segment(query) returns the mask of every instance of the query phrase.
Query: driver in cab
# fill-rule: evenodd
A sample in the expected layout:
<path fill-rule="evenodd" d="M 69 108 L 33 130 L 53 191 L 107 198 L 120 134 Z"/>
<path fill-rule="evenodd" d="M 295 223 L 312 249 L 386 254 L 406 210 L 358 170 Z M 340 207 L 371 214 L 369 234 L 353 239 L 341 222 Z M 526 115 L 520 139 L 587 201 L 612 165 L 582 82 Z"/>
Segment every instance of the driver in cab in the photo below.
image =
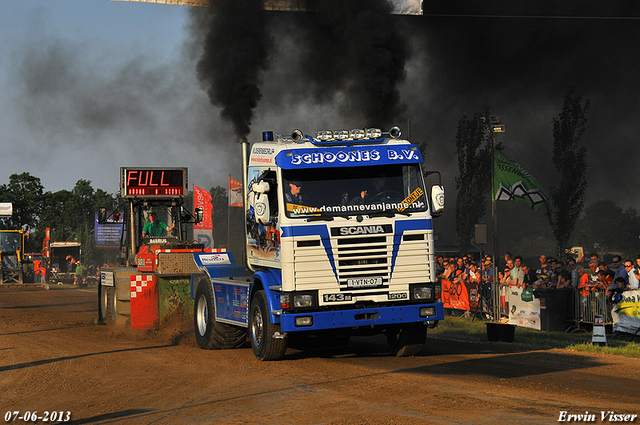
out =
<path fill-rule="evenodd" d="M 170 232 L 175 228 L 173 223 L 170 227 L 162 221 L 158 220 L 157 214 L 154 212 L 150 212 L 148 216 L 149 220 L 144 226 L 142 232 L 142 237 L 157 237 L 162 236 L 164 231 Z"/>
<path fill-rule="evenodd" d="M 289 189 L 285 195 L 287 203 L 292 203 L 298 205 L 303 205 L 302 187 L 302 183 L 298 180 L 293 180 L 288 183 Z"/>

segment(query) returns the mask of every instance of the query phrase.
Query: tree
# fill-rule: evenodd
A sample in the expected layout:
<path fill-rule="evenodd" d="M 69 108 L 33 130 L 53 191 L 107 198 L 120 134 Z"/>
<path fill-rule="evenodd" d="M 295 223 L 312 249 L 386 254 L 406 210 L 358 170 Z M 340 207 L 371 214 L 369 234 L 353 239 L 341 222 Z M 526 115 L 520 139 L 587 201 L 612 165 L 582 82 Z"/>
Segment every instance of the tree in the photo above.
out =
<path fill-rule="evenodd" d="M 579 145 L 580 139 L 585 129 L 589 104 L 588 99 L 583 106 L 581 97 L 571 89 L 565 97 L 563 109 L 558 118 L 553 118 L 553 163 L 560 176 L 558 186 L 550 186 L 550 199 L 547 203 L 546 215 L 552 228 L 557 245 L 557 252 L 561 259 L 569 245 L 569 241 L 573 233 L 578 219 L 584 207 L 585 197 L 587 187 L 586 172 L 587 165 L 586 158 L 586 148 Z"/>
<path fill-rule="evenodd" d="M 2 228 L 9 229 L 18 229 L 22 226 L 27 225 L 34 228 L 39 220 L 44 197 L 44 189 L 39 178 L 31 175 L 27 172 L 19 174 L 12 174 L 9 178 L 9 184 L 0 186 L 0 202 L 12 202 L 13 210 L 12 218 L 3 220 Z"/>
<path fill-rule="evenodd" d="M 95 248 L 94 227 L 95 214 L 99 207 L 111 207 L 114 201 L 114 196 L 100 189 L 94 190 L 90 181 L 79 179 L 71 191 L 63 190 L 53 193 L 45 192 L 42 212 L 37 234 L 40 241 L 44 238 L 44 228 L 51 228 L 51 240 L 56 241 L 76 241 L 81 242 L 85 261 L 96 259 L 97 252 Z"/>
<path fill-rule="evenodd" d="M 608 252 L 621 252 L 625 258 L 634 258 L 640 250 L 640 241 L 638 237 L 640 233 L 640 219 L 635 209 L 631 208 L 624 210 L 611 200 L 599 200 L 585 208 L 583 216 L 579 219 L 577 227 L 579 230 L 574 238 L 576 245 L 584 247 L 586 253 L 599 251 Z M 593 246 L 598 245 L 598 250 Z"/>
<path fill-rule="evenodd" d="M 456 139 L 456 146 L 459 174 L 455 179 L 457 192 L 456 207 L 455 213 L 456 217 L 456 233 L 461 252 L 465 253 L 471 242 L 475 229 L 475 225 L 484 214 L 486 209 L 491 190 L 491 166 L 492 152 L 491 133 L 482 116 L 476 114 L 469 120 L 466 115 L 459 121 Z M 484 115 L 489 116 L 488 108 Z"/>

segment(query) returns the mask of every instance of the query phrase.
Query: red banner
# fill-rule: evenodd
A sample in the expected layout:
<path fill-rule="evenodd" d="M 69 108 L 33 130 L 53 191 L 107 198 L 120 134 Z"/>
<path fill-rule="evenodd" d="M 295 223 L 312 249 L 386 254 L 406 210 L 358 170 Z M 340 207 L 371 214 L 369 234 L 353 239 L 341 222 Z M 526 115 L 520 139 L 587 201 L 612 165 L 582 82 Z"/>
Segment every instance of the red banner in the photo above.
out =
<path fill-rule="evenodd" d="M 470 311 L 476 309 L 479 298 L 478 289 L 478 284 L 469 282 L 459 281 L 451 282 L 447 280 L 442 280 L 442 295 L 444 308 L 465 310 Z"/>
<path fill-rule="evenodd" d="M 199 243 L 203 243 L 206 248 L 212 248 L 213 246 L 212 201 L 211 203 L 212 198 L 210 194 L 205 190 L 194 185 L 194 214 L 196 208 L 201 208 L 203 212 L 203 221 L 194 225 L 194 237 Z"/>
<path fill-rule="evenodd" d="M 210 194 L 205 190 L 198 187 L 194 185 L 194 213 L 196 208 L 201 208 L 203 211 L 203 221 L 193 226 L 198 229 L 203 230 L 213 229 L 212 216 L 212 204 L 211 202 L 212 198 Z"/>
<path fill-rule="evenodd" d="M 232 179 L 229 175 L 229 207 L 243 207 L 243 199 L 242 186 L 242 182 Z"/>

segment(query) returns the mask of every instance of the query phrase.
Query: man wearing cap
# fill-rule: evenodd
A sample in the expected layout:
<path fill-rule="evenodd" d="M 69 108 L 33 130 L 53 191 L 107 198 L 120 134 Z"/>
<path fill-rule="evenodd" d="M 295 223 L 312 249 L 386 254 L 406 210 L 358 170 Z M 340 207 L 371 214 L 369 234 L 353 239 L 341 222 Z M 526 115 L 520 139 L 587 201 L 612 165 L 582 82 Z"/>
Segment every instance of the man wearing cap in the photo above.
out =
<path fill-rule="evenodd" d="M 289 189 L 285 195 L 287 202 L 299 205 L 303 204 L 301 191 L 302 189 L 302 182 L 295 180 L 288 183 Z"/>

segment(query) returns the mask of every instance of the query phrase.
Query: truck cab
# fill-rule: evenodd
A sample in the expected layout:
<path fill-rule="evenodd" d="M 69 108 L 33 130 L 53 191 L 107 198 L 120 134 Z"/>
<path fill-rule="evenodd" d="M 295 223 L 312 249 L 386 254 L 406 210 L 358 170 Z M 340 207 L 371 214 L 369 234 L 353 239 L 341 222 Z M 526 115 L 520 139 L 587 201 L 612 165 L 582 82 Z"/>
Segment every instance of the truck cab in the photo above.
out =
<path fill-rule="evenodd" d="M 217 338 L 235 338 L 228 325 L 247 328 L 255 355 L 261 360 L 276 360 L 284 355 L 288 341 L 321 335 L 345 339 L 352 335 L 385 333 L 394 353 L 401 356 L 418 354 L 425 342 L 427 326 L 443 318 L 443 308 L 435 275 L 434 256 L 433 217 L 442 213 L 444 191 L 441 185 L 434 185 L 429 198 L 424 182 L 423 159 L 419 147 L 400 137 L 400 130 L 396 126 L 388 132 L 372 129 L 318 131 L 314 137 L 295 130 L 288 136 L 264 132 L 262 141 L 245 148 L 245 204 L 247 264 L 252 276 L 240 284 L 237 279 L 225 281 L 216 274 L 215 266 L 204 267 L 212 283 L 201 283 L 205 288 L 196 293 L 195 325 L 198 344 L 204 348 L 221 348 L 208 342 Z M 238 297 L 225 303 L 224 294 L 233 294 Z M 227 304 L 236 305 L 226 317 Z M 213 319 L 203 313 L 215 311 Z"/>

